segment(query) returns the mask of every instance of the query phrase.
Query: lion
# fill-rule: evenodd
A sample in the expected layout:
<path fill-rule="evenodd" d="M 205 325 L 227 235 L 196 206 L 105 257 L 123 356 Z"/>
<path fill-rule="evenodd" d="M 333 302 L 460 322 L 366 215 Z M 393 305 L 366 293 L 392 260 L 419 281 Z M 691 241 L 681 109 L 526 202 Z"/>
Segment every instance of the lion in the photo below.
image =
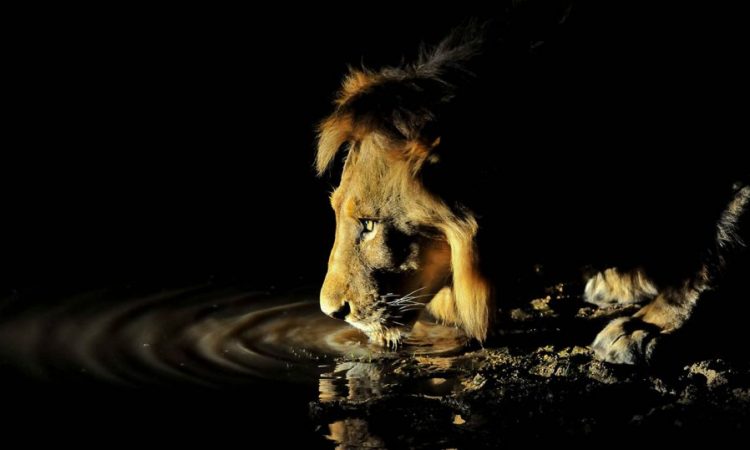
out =
<path fill-rule="evenodd" d="M 525 243 L 569 240 L 556 228 L 539 226 L 535 211 L 547 208 L 559 213 L 563 187 L 533 189 L 518 198 L 512 194 L 513 184 L 496 169 L 500 152 L 496 129 L 507 125 L 511 113 L 498 112 L 495 105 L 515 101 L 505 87 L 491 88 L 500 78 L 486 75 L 488 51 L 483 31 L 454 33 L 431 51 L 423 51 L 415 63 L 375 70 L 351 69 L 335 99 L 333 113 L 320 124 L 316 168 L 321 175 L 343 158 L 340 182 L 329 198 L 336 218 L 335 237 L 320 295 L 320 307 L 325 314 L 343 320 L 367 334 L 374 343 L 396 347 L 408 333 L 418 314 L 425 310 L 441 322 L 459 327 L 467 336 L 481 343 L 487 339 L 503 297 L 503 276 L 513 271 L 503 261 L 509 252 L 522 256 Z M 596 267 L 585 284 L 583 299 L 600 306 L 621 303 L 645 304 L 634 316 L 614 319 L 593 340 L 594 355 L 611 363 L 634 364 L 650 360 L 658 337 L 673 332 L 686 324 L 703 293 L 715 284 L 727 259 L 743 247 L 740 231 L 747 218 L 750 186 L 734 185 L 732 195 L 717 203 L 711 195 L 710 207 L 700 211 L 669 206 L 671 202 L 643 188 L 639 206 L 643 211 L 664 211 L 665 220 L 634 220 L 627 214 L 614 215 L 606 204 L 616 204 L 615 193 L 605 194 L 613 198 L 586 206 L 588 215 L 593 209 L 604 218 L 578 234 L 598 248 L 619 247 L 619 256 L 634 243 L 648 242 L 646 253 L 669 255 L 650 265 L 629 259 L 590 263 Z M 710 238 L 695 236 L 689 253 L 681 241 L 665 244 L 682 230 L 703 230 L 705 221 L 712 223 Z M 620 234 L 602 231 L 608 213 L 621 222 Z M 678 223 L 700 222 L 701 226 L 674 228 L 674 210 L 691 217 Z M 694 201 L 697 205 L 709 191 L 700 186 Z M 645 240 L 636 228 L 643 222 L 646 234 L 657 235 Z M 653 210 L 644 205 L 652 195 L 659 199 Z M 587 261 L 574 250 L 571 265 Z M 517 189 L 535 185 L 526 176 Z M 622 172 L 634 170 L 623 158 Z M 616 167 L 608 169 L 610 179 L 618 174 Z M 519 79 L 529 75 L 521 70 Z"/>

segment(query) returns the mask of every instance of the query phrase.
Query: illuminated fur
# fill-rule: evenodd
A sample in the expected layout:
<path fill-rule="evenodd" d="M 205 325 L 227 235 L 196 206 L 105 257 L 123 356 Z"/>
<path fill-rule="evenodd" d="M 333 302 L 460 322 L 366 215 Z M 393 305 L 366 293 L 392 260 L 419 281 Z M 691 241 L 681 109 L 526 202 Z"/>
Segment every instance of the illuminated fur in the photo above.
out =
<path fill-rule="evenodd" d="M 329 269 L 321 294 L 321 306 L 324 312 L 344 318 L 380 343 L 395 344 L 415 311 L 427 304 L 433 314 L 442 321 L 460 326 L 469 335 L 481 341 L 486 338 L 492 309 L 492 289 L 480 271 L 475 239 L 478 226 L 475 217 L 468 211 L 455 208 L 427 190 L 420 179 L 423 166 L 439 163 L 439 157 L 432 152 L 440 143 L 440 137 L 429 130 L 435 112 L 453 97 L 454 91 L 453 80 L 468 76 L 460 64 L 477 52 L 476 41 L 449 39 L 415 65 L 402 68 L 388 68 L 376 73 L 352 69 L 335 101 L 336 111 L 320 125 L 317 165 L 318 172 L 324 172 L 344 144 L 349 146 L 340 184 L 330 199 L 337 218 L 336 240 L 329 260 Z M 362 219 L 376 219 L 373 232 L 363 231 Z M 394 254 L 393 241 L 408 250 Z"/>
<path fill-rule="evenodd" d="M 482 248 L 478 234 L 491 214 L 478 215 L 469 205 L 473 190 L 465 188 L 483 165 L 455 151 L 488 144 L 480 138 L 462 143 L 465 148 L 444 150 L 449 119 L 462 116 L 451 112 L 456 99 L 467 93 L 464 87 L 477 81 L 469 68 L 483 45 L 476 32 L 453 35 L 413 65 L 376 71 L 350 70 L 336 99 L 334 112 L 320 124 L 316 168 L 322 175 L 342 152 L 346 156 L 339 185 L 330 197 L 336 216 L 336 235 L 320 299 L 323 312 L 345 320 L 384 345 L 396 345 L 420 309 L 425 308 L 441 321 L 458 326 L 478 341 L 486 340 L 493 316 L 496 280 L 485 269 L 485 260 L 498 251 Z M 655 282 L 643 268 L 602 270 L 587 282 L 585 300 L 599 305 L 652 301 L 631 318 L 615 320 L 598 335 L 593 347 L 599 358 L 618 363 L 633 363 L 650 358 L 654 334 L 671 332 L 683 325 L 701 293 L 711 284 L 711 267 L 724 249 L 720 249 L 692 272 L 670 283 Z M 750 188 L 739 190 L 720 221 L 716 239 L 720 246 L 739 243 L 734 227 L 746 209 Z M 434 179 L 430 174 L 444 165 L 443 157 L 452 153 L 452 176 Z M 484 125 L 479 114 L 465 121 L 478 128 Z M 474 133 L 458 134 L 469 139 Z"/>
<path fill-rule="evenodd" d="M 491 295 L 489 286 L 478 271 L 477 253 L 474 245 L 477 223 L 471 216 L 460 217 L 438 198 L 426 191 L 415 175 L 415 167 L 425 163 L 429 152 L 418 155 L 406 149 L 412 143 L 395 141 L 376 132 L 356 143 L 349 153 L 340 184 L 330 199 L 337 216 L 336 238 L 329 261 L 329 269 L 321 295 L 322 309 L 329 314 L 338 311 L 348 302 L 347 320 L 370 335 L 374 340 L 386 343 L 395 343 L 401 335 L 395 331 L 397 323 L 407 323 L 412 312 L 428 302 L 438 291 L 449 306 L 433 311 L 441 320 L 461 325 L 469 335 L 481 340 L 486 337 L 490 311 Z M 360 219 L 376 219 L 373 231 L 366 232 Z"/>

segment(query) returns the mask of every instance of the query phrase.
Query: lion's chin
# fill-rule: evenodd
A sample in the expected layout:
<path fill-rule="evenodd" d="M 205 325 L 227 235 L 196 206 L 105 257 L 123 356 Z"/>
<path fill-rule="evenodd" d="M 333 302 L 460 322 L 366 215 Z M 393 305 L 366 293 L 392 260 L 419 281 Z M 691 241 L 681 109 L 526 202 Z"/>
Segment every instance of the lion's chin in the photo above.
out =
<path fill-rule="evenodd" d="M 360 322 L 347 320 L 351 325 L 363 332 L 367 335 L 371 343 L 392 349 L 396 349 L 401 345 L 404 338 L 408 335 L 408 330 L 404 327 L 392 326 L 386 326 L 380 323 L 372 324 L 368 324 Z"/>
<path fill-rule="evenodd" d="M 383 330 L 367 334 L 371 342 L 377 345 L 394 349 L 398 348 L 401 344 L 406 332 L 398 328 L 384 328 Z"/>

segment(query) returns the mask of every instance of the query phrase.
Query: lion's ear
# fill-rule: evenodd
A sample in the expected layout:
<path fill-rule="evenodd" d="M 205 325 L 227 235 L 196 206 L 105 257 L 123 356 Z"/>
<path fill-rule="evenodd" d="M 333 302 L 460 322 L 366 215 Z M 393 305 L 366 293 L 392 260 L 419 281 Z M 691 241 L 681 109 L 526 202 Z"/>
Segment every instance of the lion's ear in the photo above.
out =
<path fill-rule="evenodd" d="M 353 126 L 350 116 L 334 114 L 326 119 L 319 125 L 318 132 L 318 146 L 315 165 L 318 175 L 322 175 L 329 167 L 333 161 L 337 153 L 344 143 L 348 141 L 352 138 Z"/>
<path fill-rule="evenodd" d="M 480 341 L 485 341 L 491 318 L 493 295 L 490 283 L 484 278 L 479 269 L 479 255 L 475 239 L 477 228 L 476 221 L 470 220 L 457 227 L 451 227 L 444 231 L 451 249 L 451 261 L 453 281 L 453 293 L 458 323 L 468 335 Z"/>

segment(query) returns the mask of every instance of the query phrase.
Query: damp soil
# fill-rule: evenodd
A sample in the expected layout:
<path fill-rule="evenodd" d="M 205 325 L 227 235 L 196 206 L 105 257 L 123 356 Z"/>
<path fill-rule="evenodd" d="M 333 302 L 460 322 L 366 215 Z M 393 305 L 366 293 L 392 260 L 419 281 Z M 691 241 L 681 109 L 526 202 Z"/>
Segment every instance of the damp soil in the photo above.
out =
<path fill-rule="evenodd" d="M 9 391 L 8 379 L 23 380 L 27 391 L 55 386 L 55 392 L 106 387 L 108 396 L 98 406 L 111 404 L 110 397 L 141 410 L 140 416 L 162 421 L 162 414 L 181 416 L 183 425 L 227 425 L 227 417 L 240 422 L 225 432 L 240 438 L 260 427 L 281 427 L 291 432 L 275 436 L 273 441 L 300 440 L 315 448 L 480 448 L 536 441 L 638 442 L 649 437 L 689 440 L 710 434 L 718 438 L 750 435 L 750 366 L 746 356 L 698 350 L 689 339 L 665 340 L 659 360 L 647 367 L 614 366 L 594 359 L 587 344 L 611 318 L 632 313 L 635 307 L 598 308 L 582 302 L 580 284 L 560 283 L 526 289 L 500 311 L 497 332 L 483 348 L 466 341 L 456 329 L 436 324 L 424 317 L 401 349 L 385 349 L 369 344 L 364 336 L 341 321 L 330 319 L 319 312 L 314 288 L 257 291 L 208 285 L 150 293 L 127 290 L 94 292 L 35 307 L 17 299 L 4 299 L 0 319 L 0 372 Z"/>
<path fill-rule="evenodd" d="M 509 444 L 579 442 L 600 445 L 653 443 L 655 439 L 681 443 L 709 437 L 715 442 L 750 436 L 750 363 L 742 344 L 725 352 L 711 346 L 723 343 L 714 341 L 706 347 L 696 346 L 710 330 L 663 339 L 661 351 L 651 366 L 639 367 L 613 365 L 596 360 L 587 344 L 610 319 L 635 312 L 636 306 L 600 309 L 582 302 L 580 285 L 573 283 L 553 285 L 501 313 L 500 330 L 484 348 L 473 348 L 452 356 L 421 356 L 397 358 L 389 368 L 389 382 L 384 386 L 360 368 L 349 381 L 349 393 L 333 401 L 323 398 L 311 404 L 311 415 L 320 423 L 327 423 L 328 438 L 347 448 L 403 446 L 413 448 L 494 448 Z M 377 396 L 371 394 L 377 384 Z"/>

